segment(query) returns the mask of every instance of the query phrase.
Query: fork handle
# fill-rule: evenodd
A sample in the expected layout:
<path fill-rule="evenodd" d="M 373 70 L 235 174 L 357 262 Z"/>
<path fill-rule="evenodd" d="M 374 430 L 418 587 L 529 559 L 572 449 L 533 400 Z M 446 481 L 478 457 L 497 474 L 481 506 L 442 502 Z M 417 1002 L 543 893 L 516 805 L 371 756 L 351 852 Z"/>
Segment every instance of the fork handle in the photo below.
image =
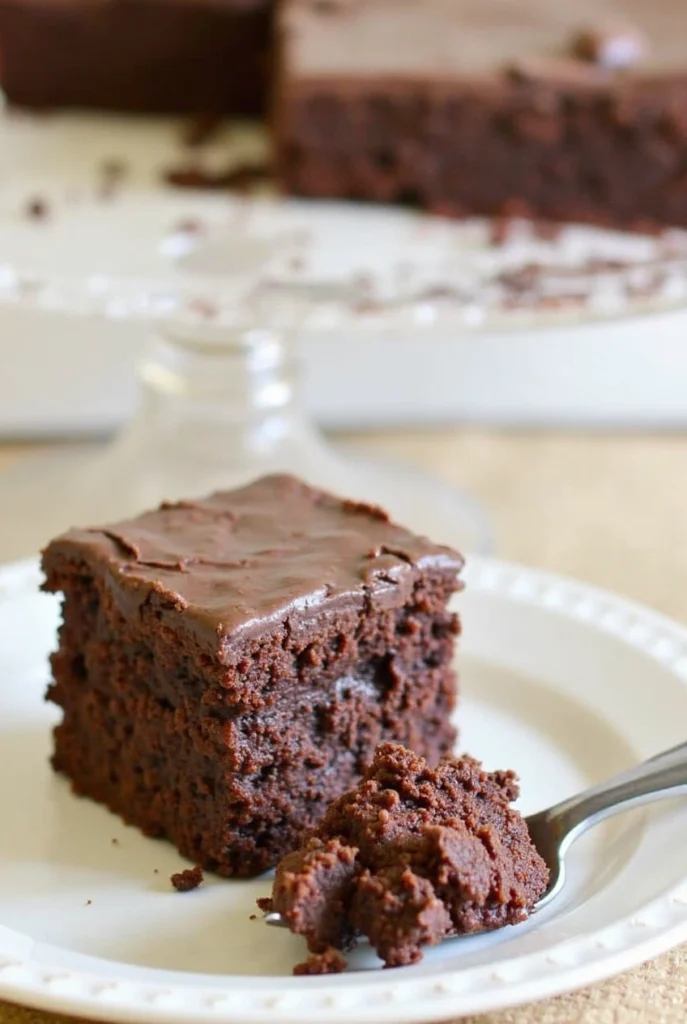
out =
<path fill-rule="evenodd" d="M 664 798 L 687 793 L 687 743 L 683 743 L 554 806 L 544 813 L 550 822 L 555 822 L 560 840 L 571 840 L 582 832 L 617 813 Z"/>

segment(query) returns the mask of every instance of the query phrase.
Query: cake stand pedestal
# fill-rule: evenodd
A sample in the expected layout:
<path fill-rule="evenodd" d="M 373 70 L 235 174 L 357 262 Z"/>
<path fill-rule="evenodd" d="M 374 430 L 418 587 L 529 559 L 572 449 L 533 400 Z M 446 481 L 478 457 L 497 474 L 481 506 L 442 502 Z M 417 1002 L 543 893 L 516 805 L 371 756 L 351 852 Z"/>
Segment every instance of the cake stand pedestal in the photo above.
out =
<path fill-rule="evenodd" d="M 35 554 L 53 535 L 73 525 L 108 522 L 139 513 L 164 501 L 203 495 L 214 490 L 233 488 L 267 473 L 284 472 L 296 474 L 313 485 L 341 495 L 382 505 L 403 525 L 467 552 L 484 553 L 492 549 L 488 521 L 476 502 L 433 478 L 400 464 L 378 463 L 330 445 L 306 417 L 300 397 L 297 347 L 286 331 L 234 323 L 213 324 L 197 322 L 159 326 L 138 367 L 141 393 L 138 413 L 116 438 L 105 447 L 78 453 L 69 450 L 23 461 L 0 476 L 0 500 L 4 523 L 0 543 L 0 562 Z"/>

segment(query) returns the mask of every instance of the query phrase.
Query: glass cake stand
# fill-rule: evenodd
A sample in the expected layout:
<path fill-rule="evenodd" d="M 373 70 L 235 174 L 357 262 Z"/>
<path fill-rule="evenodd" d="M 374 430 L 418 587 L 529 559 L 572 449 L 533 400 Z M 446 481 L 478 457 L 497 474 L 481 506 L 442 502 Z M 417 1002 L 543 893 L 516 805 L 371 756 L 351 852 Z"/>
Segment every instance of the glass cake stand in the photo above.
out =
<path fill-rule="evenodd" d="M 300 371 L 293 331 L 300 299 L 263 293 L 234 305 L 224 292 L 222 313 L 207 323 L 205 306 L 195 300 L 159 322 L 139 363 L 140 404 L 136 415 L 109 445 L 62 449 L 45 456 L 27 457 L 0 474 L 0 506 L 3 510 L 3 528 L 0 534 L 0 562 L 33 555 L 55 534 L 73 525 L 109 522 L 156 506 L 162 501 L 202 495 L 218 489 L 233 488 L 266 473 L 289 472 L 334 493 L 382 505 L 403 525 L 469 552 L 484 553 L 492 549 L 489 522 L 477 502 L 434 478 L 404 465 L 374 461 L 329 443 L 306 417 L 300 395 Z"/>
<path fill-rule="evenodd" d="M 289 471 L 336 493 L 381 504 L 407 526 L 468 552 L 486 553 L 493 545 L 487 516 L 471 497 L 407 466 L 374 462 L 326 441 L 306 415 L 301 397 L 298 353 L 304 337 L 398 337 L 409 330 L 429 345 L 433 337 L 498 332 L 532 332 L 554 324 L 608 322 L 687 307 L 687 233 L 654 239 L 619 236 L 570 227 L 549 240 L 526 226 L 511 244 L 493 246 L 489 224 L 457 226 L 444 220 L 347 206 L 217 198 L 205 210 L 205 231 L 179 227 L 169 236 L 160 229 L 182 210 L 169 198 L 137 193 L 116 207 L 82 209 L 79 219 L 61 207 L 48 235 L 6 224 L 6 251 L 22 253 L 23 264 L 0 264 L 0 308 L 56 317 L 82 317 L 93 323 L 94 343 L 102 320 L 150 326 L 151 340 L 139 363 L 140 402 L 137 414 L 109 445 L 24 459 L 0 475 L 0 562 L 32 555 L 54 534 L 74 524 L 105 522 L 139 512 L 160 502 L 235 486 L 266 472 Z M 393 350 L 388 359 L 374 384 L 379 393 L 393 385 Z"/>

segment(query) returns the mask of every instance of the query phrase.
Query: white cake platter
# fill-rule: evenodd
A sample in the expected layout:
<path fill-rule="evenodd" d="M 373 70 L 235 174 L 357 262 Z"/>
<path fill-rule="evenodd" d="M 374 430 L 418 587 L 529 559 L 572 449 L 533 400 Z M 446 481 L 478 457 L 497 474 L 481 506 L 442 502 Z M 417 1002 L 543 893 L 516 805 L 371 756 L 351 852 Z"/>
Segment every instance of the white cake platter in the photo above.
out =
<path fill-rule="evenodd" d="M 237 289 L 278 285 L 277 306 L 284 306 L 305 363 L 305 396 L 309 412 L 324 426 L 347 427 L 448 421 L 585 426 L 678 426 L 687 422 L 682 381 L 687 370 L 687 237 L 678 231 L 648 238 L 571 226 L 553 236 L 522 224 L 509 225 L 496 245 L 493 226 L 480 221 L 452 222 L 408 211 L 351 204 L 280 200 L 265 190 L 254 196 L 173 188 L 165 181 L 171 171 L 202 168 L 212 171 L 258 163 L 266 158 L 266 140 L 258 127 L 230 125 L 199 149 L 184 148 L 182 125 L 175 120 L 56 114 L 37 116 L 5 112 L 0 118 L 0 435 L 22 437 L 105 433 L 122 424 L 135 404 L 134 364 L 146 336 L 160 319 L 190 309 L 203 318 L 236 301 Z"/>

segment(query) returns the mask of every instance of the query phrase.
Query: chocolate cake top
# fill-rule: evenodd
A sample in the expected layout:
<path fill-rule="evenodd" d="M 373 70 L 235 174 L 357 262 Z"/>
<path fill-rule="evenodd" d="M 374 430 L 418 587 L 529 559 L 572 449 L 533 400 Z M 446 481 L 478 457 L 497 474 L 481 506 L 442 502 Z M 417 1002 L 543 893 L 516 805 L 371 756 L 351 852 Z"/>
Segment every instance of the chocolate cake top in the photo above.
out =
<path fill-rule="evenodd" d="M 292 68 L 305 76 L 373 76 L 492 77 L 522 60 L 552 61 L 551 74 L 555 76 L 555 65 L 577 65 L 581 78 L 592 73 L 595 60 L 601 69 L 652 75 L 677 72 L 687 77 L 687 61 L 683 41 L 687 15 L 683 5 L 672 0 L 578 0 L 573 5 L 552 0 L 291 0 L 281 18 L 288 37 Z M 589 45 L 579 47 L 581 38 Z"/>
<path fill-rule="evenodd" d="M 413 534 L 390 521 L 386 513 L 373 505 L 339 499 L 284 474 L 261 478 L 238 490 L 216 493 L 204 499 L 163 504 L 159 509 L 110 526 L 72 530 L 51 542 L 44 555 L 46 562 L 57 556 L 83 560 L 109 574 L 115 584 L 112 592 L 125 615 L 134 615 L 142 604 L 156 596 L 163 607 L 178 613 L 202 640 L 216 649 L 224 638 L 257 634 L 269 623 L 292 615 L 307 619 L 310 611 L 328 607 L 398 606 L 404 603 L 420 571 L 430 569 L 456 577 L 464 561 L 455 551 Z"/>

